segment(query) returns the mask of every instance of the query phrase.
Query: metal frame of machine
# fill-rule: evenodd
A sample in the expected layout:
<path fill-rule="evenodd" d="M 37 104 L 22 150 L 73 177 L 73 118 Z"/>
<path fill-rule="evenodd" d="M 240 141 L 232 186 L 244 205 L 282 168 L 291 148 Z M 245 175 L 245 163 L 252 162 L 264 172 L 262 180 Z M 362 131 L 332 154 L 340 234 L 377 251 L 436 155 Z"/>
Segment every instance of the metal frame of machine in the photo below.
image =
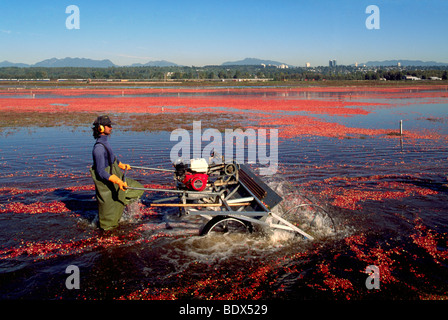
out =
<path fill-rule="evenodd" d="M 208 220 L 199 232 L 202 236 L 214 230 L 229 231 L 229 224 L 235 224 L 251 232 L 254 224 L 272 228 L 284 230 L 300 234 L 306 239 L 313 240 L 312 236 L 272 211 L 283 199 L 250 170 L 248 166 L 236 162 L 208 164 L 205 159 L 192 159 L 189 163 L 179 162 L 174 165 L 174 169 L 165 169 L 131 166 L 136 169 L 170 172 L 174 173 L 174 178 L 176 182 L 176 189 L 132 188 L 127 189 L 132 189 L 176 194 L 175 196 L 159 199 L 150 203 L 151 207 L 179 207 L 180 214 L 199 215 Z M 180 200 L 180 203 L 171 203 L 167 201 Z M 267 219 L 270 215 L 274 219 Z"/>

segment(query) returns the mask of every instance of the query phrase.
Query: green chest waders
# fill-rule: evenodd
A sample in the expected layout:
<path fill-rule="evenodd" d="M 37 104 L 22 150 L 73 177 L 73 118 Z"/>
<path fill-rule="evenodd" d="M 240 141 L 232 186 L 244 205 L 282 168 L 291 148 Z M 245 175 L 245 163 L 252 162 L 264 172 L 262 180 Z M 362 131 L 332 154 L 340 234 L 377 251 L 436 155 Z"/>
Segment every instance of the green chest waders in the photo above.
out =
<path fill-rule="evenodd" d="M 96 173 L 93 166 L 90 171 L 95 184 L 96 196 L 98 204 L 99 216 L 99 227 L 104 230 L 109 230 L 117 227 L 125 206 L 141 197 L 144 191 L 140 190 L 132 190 L 122 191 L 117 184 L 101 179 Z M 123 171 L 118 167 L 117 159 L 112 164 L 104 169 L 111 174 L 114 174 L 121 179 L 123 179 Z M 142 188 L 143 186 L 138 182 L 130 178 L 126 178 L 126 181 L 129 187 L 137 187 Z"/>

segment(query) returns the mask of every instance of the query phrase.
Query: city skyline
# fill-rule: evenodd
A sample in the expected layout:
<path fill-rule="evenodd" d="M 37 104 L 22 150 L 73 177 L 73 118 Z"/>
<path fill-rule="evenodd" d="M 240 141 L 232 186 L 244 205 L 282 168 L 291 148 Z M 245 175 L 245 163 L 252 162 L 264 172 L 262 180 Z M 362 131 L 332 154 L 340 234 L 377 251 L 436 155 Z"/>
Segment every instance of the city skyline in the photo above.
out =
<path fill-rule="evenodd" d="M 71 57 L 85 58 L 97 60 L 108 59 L 118 66 L 151 61 L 164 60 L 187 66 L 202 66 L 240 60 L 250 57 L 276 61 L 295 66 L 305 66 L 307 62 L 313 66 L 328 65 L 329 60 L 336 60 L 338 65 L 347 65 L 371 61 L 400 59 L 447 62 L 448 45 L 445 40 L 448 29 L 444 21 L 448 6 L 448 1 L 348 1 L 315 1 L 303 3 L 299 1 L 170 1 L 159 2 L 130 0 L 125 3 L 113 1 L 75 1 L 66 2 L 45 0 L 40 2 L 22 1 L 0 4 L 0 43 L 3 49 L 0 54 L 0 61 L 32 64 L 46 59 Z M 372 4 L 378 8 L 378 29 L 369 29 L 367 23 L 373 13 L 366 10 Z M 67 23 L 73 23 L 73 11 L 66 11 L 71 4 L 79 9 L 78 28 L 69 29 Z"/>

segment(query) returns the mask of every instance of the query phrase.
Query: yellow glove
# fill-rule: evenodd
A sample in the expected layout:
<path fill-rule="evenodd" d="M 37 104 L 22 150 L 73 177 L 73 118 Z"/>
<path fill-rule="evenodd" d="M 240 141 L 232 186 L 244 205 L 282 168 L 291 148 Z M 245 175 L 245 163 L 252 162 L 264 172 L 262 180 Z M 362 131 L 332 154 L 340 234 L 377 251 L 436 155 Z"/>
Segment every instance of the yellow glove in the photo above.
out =
<path fill-rule="evenodd" d="M 123 170 L 130 170 L 131 168 L 132 167 L 128 164 L 124 164 L 120 162 L 119 162 L 118 166 Z"/>
<path fill-rule="evenodd" d="M 109 178 L 109 181 L 114 182 L 112 183 L 118 184 L 121 190 L 126 191 L 127 185 L 127 183 L 122 181 L 120 178 L 115 175 L 111 175 Z"/>

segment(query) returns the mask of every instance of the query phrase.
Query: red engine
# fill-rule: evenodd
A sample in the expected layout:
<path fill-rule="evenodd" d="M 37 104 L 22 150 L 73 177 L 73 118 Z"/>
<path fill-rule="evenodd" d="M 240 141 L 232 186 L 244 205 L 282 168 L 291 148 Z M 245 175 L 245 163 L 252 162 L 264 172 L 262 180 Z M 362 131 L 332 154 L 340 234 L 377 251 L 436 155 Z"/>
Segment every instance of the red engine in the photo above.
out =
<path fill-rule="evenodd" d="M 196 191 L 203 191 L 206 187 L 206 186 L 208 179 L 208 175 L 204 173 L 190 173 L 186 172 L 184 180 L 182 181 L 188 189 Z"/>

